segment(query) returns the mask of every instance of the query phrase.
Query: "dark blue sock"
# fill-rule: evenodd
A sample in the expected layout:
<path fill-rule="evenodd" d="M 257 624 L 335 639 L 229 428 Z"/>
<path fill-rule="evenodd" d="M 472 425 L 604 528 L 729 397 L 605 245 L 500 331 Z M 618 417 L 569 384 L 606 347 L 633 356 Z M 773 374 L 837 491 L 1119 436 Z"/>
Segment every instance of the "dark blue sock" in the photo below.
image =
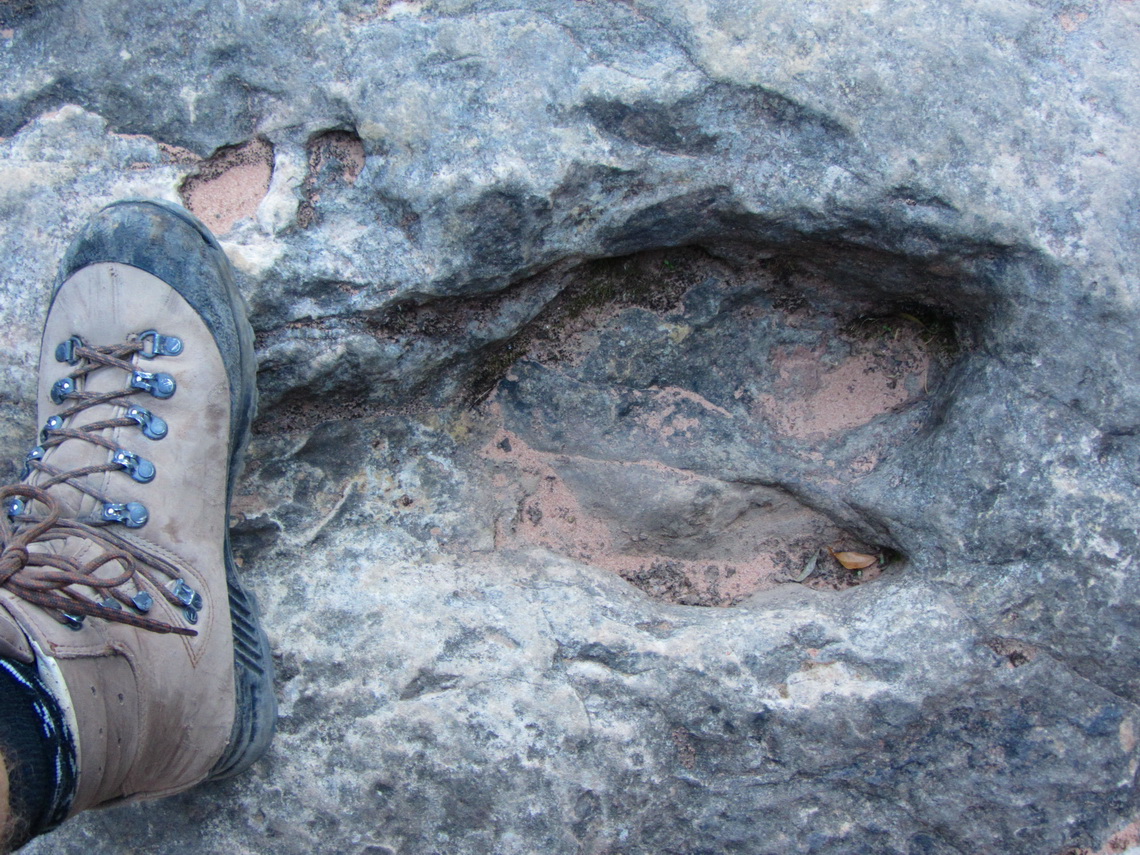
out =
<path fill-rule="evenodd" d="M 9 802 L 13 825 L 14 846 L 18 847 L 32 837 L 57 826 L 66 816 L 75 788 L 75 752 L 72 737 L 67 731 L 63 714 L 56 700 L 39 679 L 35 667 L 0 657 L 0 749 L 7 765 L 9 780 Z"/>

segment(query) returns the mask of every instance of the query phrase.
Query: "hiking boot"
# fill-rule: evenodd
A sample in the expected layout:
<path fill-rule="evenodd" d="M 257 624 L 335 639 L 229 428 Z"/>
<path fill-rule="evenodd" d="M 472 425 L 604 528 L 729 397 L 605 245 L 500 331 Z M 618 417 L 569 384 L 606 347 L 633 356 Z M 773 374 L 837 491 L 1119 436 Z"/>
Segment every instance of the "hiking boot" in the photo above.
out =
<path fill-rule="evenodd" d="M 228 537 L 228 509 L 256 405 L 252 335 L 228 260 L 208 230 L 185 210 L 154 202 L 124 202 L 108 206 L 94 217 L 66 254 L 46 322 L 40 356 L 39 442 L 28 455 L 22 484 L 0 489 L 0 656 L 33 666 L 62 708 L 75 748 L 77 779 L 59 819 L 89 807 L 174 794 L 203 781 L 236 774 L 251 765 L 269 746 L 276 714 L 270 653 L 253 598 L 239 585 Z"/>

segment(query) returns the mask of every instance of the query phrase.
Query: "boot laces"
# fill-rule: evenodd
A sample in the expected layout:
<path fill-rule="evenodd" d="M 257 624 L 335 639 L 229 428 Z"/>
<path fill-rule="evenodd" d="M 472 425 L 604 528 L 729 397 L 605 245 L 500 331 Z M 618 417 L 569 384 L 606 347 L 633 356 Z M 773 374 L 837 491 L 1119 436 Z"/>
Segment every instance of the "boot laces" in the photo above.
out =
<path fill-rule="evenodd" d="M 108 472 L 123 472 L 142 484 L 154 478 L 154 465 L 100 435 L 107 428 L 138 426 L 149 439 L 163 439 L 167 424 L 144 407 L 130 405 L 132 396 L 172 397 L 176 387 L 171 375 L 140 371 L 131 359 L 181 353 L 181 340 L 149 330 L 114 346 L 91 346 L 75 336 L 57 347 L 56 359 L 76 367 L 52 386 L 51 395 L 54 403 L 74 402 L 48 420 L 41 433 L 41 442 L 28 454 L 22 483 L 0 488 L 0 587 L 52 614 L 60 622 L 78 630 L 87 615 L 155 632 L 195 636 L 197 631 L 145 616 L 157 594 L 183 613 L 189 622 L 196 622 L 203 598 L 184 581 L 178 568 L 151 549 L 114 531 L 115 524 L 137 529 L 147 523 L 146 508 L 138 502 L 118 503 L 92 486 L 90 476 Z M 64 471 L 45 460 L 50 450 L 69 441 L 85 441 L 111 452 L 107 461 Z M 48 491 L 62 483 L 96 500 L 102 507 L 101 514 L 84 520 L 65 517 L 60 501 Z M 106 392 L 83 391 L 83 379 L 94 372 L 108 369 L 125 370 L 130 376 L 127 387 Z M 74 428 L 66 426 L 69 419 L 84 410 L 101 405 L 125 406 L 124 414 Z M 74 537 L 99 547 L 97 556 L 84 562 L 50 545 Z M 49 545 L 47 549 L 30 549 L 36 543 Z"/>

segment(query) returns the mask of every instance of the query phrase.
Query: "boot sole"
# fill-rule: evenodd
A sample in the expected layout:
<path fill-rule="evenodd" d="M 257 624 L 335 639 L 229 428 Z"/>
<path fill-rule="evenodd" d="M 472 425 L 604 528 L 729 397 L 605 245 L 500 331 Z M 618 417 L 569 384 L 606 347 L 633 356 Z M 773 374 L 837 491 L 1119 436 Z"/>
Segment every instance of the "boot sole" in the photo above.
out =
<path fill-rule="evenodd" d="M 240 474 L 257 405 L 256 374 L 252 328 L 228 258 L 210 231 L 187 210 L 160 201 L 140 200 L 112 203 L 95 216 L 64 261 L 53 295 L 73 272 L 91 263 L 114 262 L 141 268 L 168 283 L 198 312 L 214 335 L 226 365 L 231 391 L 230 465 L 226 500 L 227 520 L 235 482 Z M 272 654 L 254 596 L 239 581 L 227 525 L 224 552 L 234 654 L 235 690 L 235 718 L 229 742 L 205 780 L 223 779 L 244 772 L 266 752 L 274 734 L 277 715 Z M 137 219 L 136 227 L 149 225 L 151 241 L 137 241 L 139 230 L 114 227 L 126 219 Z"/>

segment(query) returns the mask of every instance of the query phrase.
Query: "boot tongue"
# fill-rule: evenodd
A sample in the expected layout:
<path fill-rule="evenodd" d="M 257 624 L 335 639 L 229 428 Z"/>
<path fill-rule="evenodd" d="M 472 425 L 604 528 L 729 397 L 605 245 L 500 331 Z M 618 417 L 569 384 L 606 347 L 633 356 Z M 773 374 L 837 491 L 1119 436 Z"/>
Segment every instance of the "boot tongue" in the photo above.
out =
<path fill-rule="evenodd" d="M 109 462 L 113 454 L 109 449 L 82 439 L 68 438 L 58 445 L 47 449 L 42 459 L 47 464 L 64 472 Z M 100 517 L 103 503 L 64 482 L 48 488 L 49 493 L 60 503 L 62 515 L 67 518 L 83 518 Z M 92 393 L 118 392 L 130 386 L 131 375 L 118 368 L 103 366 L 76 381 L 80 391 Z M 65 424 L 67 428 L 78 429 L 90 424 L 122 416 L 131 399 L 127 397 L 114 403 L 91 406 L 70 417 Z M 101 472 L 73 479 L 107 496 L 111 501 L 115 501 L 115 482 L 125 476 L 115 472 Z M 118 428 L 106 428 L 92 434 L 117 443 Z M 51 476 L 37 471 L 29 479 L 29 483 L 37 487 Z M 66 376 L 71 366 L 60 363 L 60 377 Z M 65 409 L 75 402 L 68 398 L 59 409 Z"/>

